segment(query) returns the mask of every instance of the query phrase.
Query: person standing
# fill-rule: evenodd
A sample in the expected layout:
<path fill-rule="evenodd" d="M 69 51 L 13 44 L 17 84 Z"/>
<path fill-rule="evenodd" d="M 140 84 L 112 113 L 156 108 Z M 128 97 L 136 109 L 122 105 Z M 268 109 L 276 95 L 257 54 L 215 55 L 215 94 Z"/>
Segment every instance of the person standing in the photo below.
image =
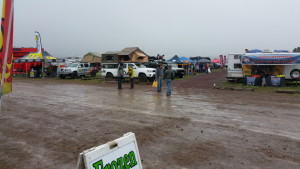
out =
<path fill-rule="evenodd" d="M 163 73 L 164 72 L 163 69 L 163 65 L 164 64 L 160 63 L 156 70 L 155 79 L 156 77 L 157 83 L 157 92 L 161 92 L 162 90 Z"/>
<path fill-rule="evenodd" d="M 130 79 L 130 85 L 131 85 L 130 89 L 133 89 L 134 87 L 134 80 L 135 76 L 134 71 L 132 67 L 133 66 L 128 66 L 128 72 Z"/>
<path fill-rule="evenodd" d="M 122 82 L 124 74 L 123 63 L 120 63 L 118 69 L 117 73 L 118 85 L 118 89 L 122 89 Z"/>
<path fill-rule="evenodd" d="M 205 65 L 205 70 L 206 74 L 210 73 L 208 72 L 209 64 L 207 62 Z"/>
<path fill-rule="evenodd" d="M 199 63 L 199 70 L 200 72 L 198 73 L 202 73 L 203 71 L 203 63 Z"/>
<path fill-rule="evenodd" d="M 168 66 L 168 69 L 164 72 L 163 79 L 165 79 L 167 84 L 167 88 L 166 95 L 169 96 L 171 95 L 171 91 L 172 81 L 174 80 L 175 74 L 173 70 L 172 71 L 172 66 Z"/>

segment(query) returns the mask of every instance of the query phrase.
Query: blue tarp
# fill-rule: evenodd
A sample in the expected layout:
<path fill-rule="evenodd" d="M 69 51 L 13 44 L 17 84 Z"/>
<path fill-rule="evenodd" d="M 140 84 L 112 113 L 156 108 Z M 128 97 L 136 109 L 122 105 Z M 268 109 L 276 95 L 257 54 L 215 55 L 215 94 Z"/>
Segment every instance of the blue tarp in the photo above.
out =
<path fill-rule="evenodd" d="M 183 56 L 184 57 L 180 57 L 180 59 L 187 63 L 194 63 L 194 61 L 190 59 Z"/>
<path fill-rule="evenodd" d="M 300 53 L 252 53 L 254 54 L 249 53 L 251 54 L 246 54 L 242 56 L 242 64 L 251 65 L 285 65 L 300 64 Z"/>
<path fill-rule="evenodd" d="M 172 62 L 178 64 L 182 64 L 185 62 L 181 59 L 176 55 L 167 61 Z"/>
<path fill-rule="evenodd" d="M 287 50 L 274 50 L 274 52 L 279 53 L 289 53 L 289 51 Z"/>
<path fill-rule="evenodd" d="M 260 53 L 264 51 L 257 49 L 252 49 L 254 50 L 250 50 L 245 53 Z"/>

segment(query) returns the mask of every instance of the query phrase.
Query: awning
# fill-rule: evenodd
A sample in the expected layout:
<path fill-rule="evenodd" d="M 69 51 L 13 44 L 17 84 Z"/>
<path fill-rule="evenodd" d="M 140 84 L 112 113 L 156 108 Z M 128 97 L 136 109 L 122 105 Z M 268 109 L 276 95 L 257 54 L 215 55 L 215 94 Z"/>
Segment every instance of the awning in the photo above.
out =
<path fill-rule="evenodd" d="M 57 59 L 49 54 L 47 51 L 45 51 L 41 54 L 42 53 L 33 52 L 26 55 L 25 56 L 18 59 L 13 60 L 14 63 L 18 63 L 33 62 L 61 62 L 65 60 L 63 59 Z"/>
<path fill-rule="evenodd" d="M 300 64 L 300 53 L 256 53 L 250 54 L 250 53 L 242 56 L 242 64 L 247 65 L 285 65 Z"/>
<path fill-rule="evenodd" d="M 221 63 L 221 61 L 216 58 L 211 61 L 214 63 Z"/>
<path fill-rule="evenodd" d="M 180 57 L 181 60 L 183 60 L 183 62 L 190 64 L 190 63 L 194 63 L 194 61 L 188 58 L 184 57 Z"/>

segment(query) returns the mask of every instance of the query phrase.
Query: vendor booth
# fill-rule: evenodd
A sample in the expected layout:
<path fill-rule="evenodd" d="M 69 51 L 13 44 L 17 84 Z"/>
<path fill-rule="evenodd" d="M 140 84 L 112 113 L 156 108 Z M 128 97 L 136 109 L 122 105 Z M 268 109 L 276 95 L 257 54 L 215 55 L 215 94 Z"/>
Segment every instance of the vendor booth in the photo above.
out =
<path fill-rule="evenodd" d="M 178 64 L 183 64 L 184 63 L 182 59 L 181 59 L 176 55 L 174 56 L 170 59 L 166 61 L 171 62 Z"/>
<path fill-rule="evenodd" d="M 22 66 L 18 66 L 20 70 L 18 72 L 27 74 L 29 73 L 29 77 L 38 77 L 42 76 L 42 72 L 44 72 L 49 76 L 54 76 L 56 75 L 56 71 L 57 65 L 59 62 L 64 62 L 64 59 L 57 59 L 49 54 L 49 53 L 45 51 L 41 53 L 30 53 L 27 55 L 21 58 L 13 60 L 13 61 L 15 64 L 19 64 Z"/>
<path fill-rule="evenodd" d="M 253 85 L 262 86 L 266 85 L 271 86 L 284 86 L 285 80 L 287 79 L 298 80 L 300 72 L 300 53 L 247 53 L 241 57 L 243 72 L 245 79 L 245 83 L 249 85 Z"/>
<path fill-rule="evenodd" d="M 183 56 L 184 57 L 180 57 L 180 58 L 183 62 L 182 66 L 186 71 L 188 75 L 192 75 L 195 71 L 195 67 L 194 65 L 195 61 L 192 60 Z"/>

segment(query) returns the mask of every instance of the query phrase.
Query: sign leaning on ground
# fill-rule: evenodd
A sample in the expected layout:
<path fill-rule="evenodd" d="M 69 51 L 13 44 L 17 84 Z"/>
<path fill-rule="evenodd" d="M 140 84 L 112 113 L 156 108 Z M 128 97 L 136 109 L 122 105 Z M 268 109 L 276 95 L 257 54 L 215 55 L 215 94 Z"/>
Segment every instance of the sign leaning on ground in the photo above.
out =
<path fill-rule="evenodd" d="M 77 169 L 142 169 L 142 167 L 135 135 L 134 133 L 130 132 L 131 133 L 124 134 L 124 136 L 115 140 L 99 146 L 86 150 L 79 154 L 78 162 L 77 165 Z"/>

